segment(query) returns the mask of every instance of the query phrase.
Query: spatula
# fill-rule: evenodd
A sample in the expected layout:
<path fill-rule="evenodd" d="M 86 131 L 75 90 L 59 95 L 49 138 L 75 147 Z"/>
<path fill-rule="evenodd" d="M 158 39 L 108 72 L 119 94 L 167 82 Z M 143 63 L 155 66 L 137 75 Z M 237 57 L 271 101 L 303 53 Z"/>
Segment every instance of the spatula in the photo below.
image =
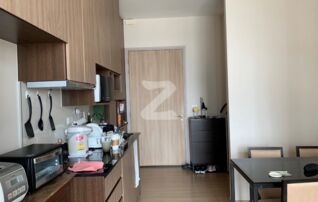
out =
<path fill-rule="evenodd" d="M 25 124 L 24 124 L 26 132 L 29 138 L 30 137 L 34 137 L 34 133 L 31 121 L 32 115 L 32 105 L 30 96 L 28 94 L 27 98 L 29 111 L 29 118 Z"/>
<path fill-rule="evenodd" d="M 52 97 L 50 93 L 49 94 L 50 105 L 49 116 L 49 120 L 52 132 L 53 131 L 55 131 L 55 126 L 53 118 L 51 115 L 52 109 L 52 105 L 53 105 L 52 101 Z"/>
<path fill-rule="evenodd" d="M 44 128 L 43 127 L 43 120 L 42 119 L 43 109 L 41 97 L 38 93 L 37 97 L 38 95 L 38 98 L 40 106 L 40 118 L 38 122 L 38 127 L 42 132 Z"/>

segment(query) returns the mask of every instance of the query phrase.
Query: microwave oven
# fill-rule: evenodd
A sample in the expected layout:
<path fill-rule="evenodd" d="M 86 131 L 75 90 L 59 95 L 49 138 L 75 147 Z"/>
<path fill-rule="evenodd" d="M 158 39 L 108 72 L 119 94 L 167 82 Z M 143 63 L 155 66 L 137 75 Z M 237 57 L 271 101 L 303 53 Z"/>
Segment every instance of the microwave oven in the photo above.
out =
<path fill-rule="evenodd" d="M 26 173 L 29 185 L 29 193 L 33 193 L 35 191 L 40 187 L 53 179 L 64 172 L 63 165 L 63 156 L 62 145 L 54 144 L 33 144 L 1 155 L 0 156 L 0 161 L 17 163 L 23 166 Z"/>

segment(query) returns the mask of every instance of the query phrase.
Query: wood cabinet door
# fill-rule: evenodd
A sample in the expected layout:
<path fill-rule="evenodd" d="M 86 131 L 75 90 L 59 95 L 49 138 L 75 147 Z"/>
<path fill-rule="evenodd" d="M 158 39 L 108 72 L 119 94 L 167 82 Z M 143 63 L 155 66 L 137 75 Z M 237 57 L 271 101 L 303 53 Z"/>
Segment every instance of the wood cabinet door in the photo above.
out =
<path fill-rule="evenodd" d="M 98 5 L 99 7 L 98 1 L 100 0 L 82 0 L 83 12 L 83 32 L 84 38 L 83 36 L 84 46 L 84 55 L 85 67 L 84 71 L 85 79 L 88 83 L 94 83 L 96 72 L 96 64 L 98 60 L 99 54 L 99 46 L 98 35 L 99 31 L 98 30 L 99 25 L 98 24 L 98 9 L 99 11 Z"/>
<path fill-rule="evenodd" d="M 123 201 L 126 202 L 136 202 L 138 197 L 138 190 L 139 189 L 135 188 L 135 168 L 134 149 L 133 144 L 132 146 L 128 148 L 125 155 L 122 160 L 123 186 Z"/>
<path fill-rule="evenodd" d="M 111 0 L 113 3 L 113 16 L 111 32 L 112 31 L 111 37 L 112 37 L 111 43 L 112 41 L 111 48 L 111 52 L 112 70 L 118 73 L 123 73 L 124 63 L 124 40 L 123 25 L 123 21 L 119 13 L 119 0 Z"/>
<path fill-rule="evenodd" d="M 70 196 L 71 188 L 71 182 L 69 182 L 56 193 L 45 202 L 70 202 L 71 200 L 71 194 Z"/>
<path fill-rule="evenodd" d="M 9 0 L 0 0 L 0 8 L 5 9 L 3 10 L 8 10 L 10 7 L 11 1 Z"/>
<path fill-rule="evenodd" d="M 63 40 L 67 40 L 67 26 L 65 22 L 67 11 L 65 5 L 66 0 L 12 0 L 9 2 L 5 0 L 1 0 L 0 5 L 4 7 L 7 11 L 17 16 L 34 25 Z"/>
<path fill-rule="evenodd" d="M 97 13 L 98 11 L 97 19 L 98 31 L 97 35 L 99 54 L 97 59 L 97 63 L 102 66 L 108 68 L 106 69 L 111 69 L 111 26 L 113 18 L 112 13 L 112 0 L 97 0 Z"/>
<path fill-rule="evenodd" d="M 85 74 L 84 53 L 83 29 L 82 16 L 82 9 L 83 9 L 81 1 L 75 0 L 65 0 L 65 5 L 67 12 L 65 22 L 63 22 L 67 24 L 67 43 L 66 47 L 67 59 L 67 79 L 69 80 L 83 82 L 90 83 L 94 84 L 95 79 L 93 80 L 87 79 Z"/>

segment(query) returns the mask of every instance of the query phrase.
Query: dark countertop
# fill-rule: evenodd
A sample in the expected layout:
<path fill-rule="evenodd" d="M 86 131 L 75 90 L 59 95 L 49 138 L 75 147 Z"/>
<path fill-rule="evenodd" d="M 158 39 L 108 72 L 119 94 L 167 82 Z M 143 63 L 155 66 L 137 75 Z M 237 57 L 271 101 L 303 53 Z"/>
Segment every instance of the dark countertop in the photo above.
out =
<path fill-rule="evenodd" d="M 125 151 L 132 145 L 134 141 L 138 139 L 140 133 L 134 133 L 128 137 L 126 146 L 117 154 L 103 153 L 103 150 L 98 150 L 94 151 L 93 155 L 92 155 L 85 159 L 81 158 L 75 159 L 72 160 L 76 162 L 79 161 L 104 161 L 104 169 L 97 172 L 91 172 L 75 173 L 67 171 L 47 184 L 42 187 L 31 195 L 27 195 L 23 201 L 47 201 L 56 193 L 63 187 L 73 179 L 73 177 L 80 177 L 101 176 L 106 177 L 116 165 L 119 160 L 125 155 Z"/>
<path fill-rule="evenodd" d="M 87 172 L 75 173 L 75 176 L 78 177 L 100 176 L 102 176 L 106 177 L 116 165 L 119 160 L 125 155 L 125 152 L 133 143 L 139 137 L 140 133 L 133 133 L 126 139 L 127 143 L 124 147 L 124 148 L 119 149 L 119 151 L 115 153 L 104 153 L 102 149 L 96 149 L 91 151 L 94 153 L 86 158 L 75 158 L 69 159 L 69 164 L 71 165 L 77 162 L 84 161 L 102 161 L 104 164 L 104 169 L 96 172 Z M 71 173 L 73 172 L 67 171 L 67 173 Z"/>

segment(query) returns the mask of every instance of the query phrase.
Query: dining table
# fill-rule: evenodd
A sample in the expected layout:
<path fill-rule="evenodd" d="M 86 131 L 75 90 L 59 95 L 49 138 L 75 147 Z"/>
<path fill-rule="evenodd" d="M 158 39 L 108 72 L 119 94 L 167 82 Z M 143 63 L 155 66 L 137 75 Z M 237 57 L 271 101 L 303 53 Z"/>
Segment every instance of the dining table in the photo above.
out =
<path fill-rule="evenodd" d="M 258 193 L 258 189 L 263 188 L 273 188 L 282 187 L 282 182 L 285 180 L 290 180 L 305 181 L 310 179 L 318 181 L 318 175 L 314 175 L 308 176 L 308 174 L 304 172 L 304 167 L 311 163 L 318 164 L 318 157 L 291 157 L 289 158 L 251 158 L 231 159 L 229 167 L 230 181 L 231 202 L 235 202 L 235 170 L 249 183 L 250 193 L 250 201 L 256 202 L 259 200 Z M 287 171 L 292 175 L 288 176 L 278 177 L 270 177 L 268 173 L 272 171 Z"/>

